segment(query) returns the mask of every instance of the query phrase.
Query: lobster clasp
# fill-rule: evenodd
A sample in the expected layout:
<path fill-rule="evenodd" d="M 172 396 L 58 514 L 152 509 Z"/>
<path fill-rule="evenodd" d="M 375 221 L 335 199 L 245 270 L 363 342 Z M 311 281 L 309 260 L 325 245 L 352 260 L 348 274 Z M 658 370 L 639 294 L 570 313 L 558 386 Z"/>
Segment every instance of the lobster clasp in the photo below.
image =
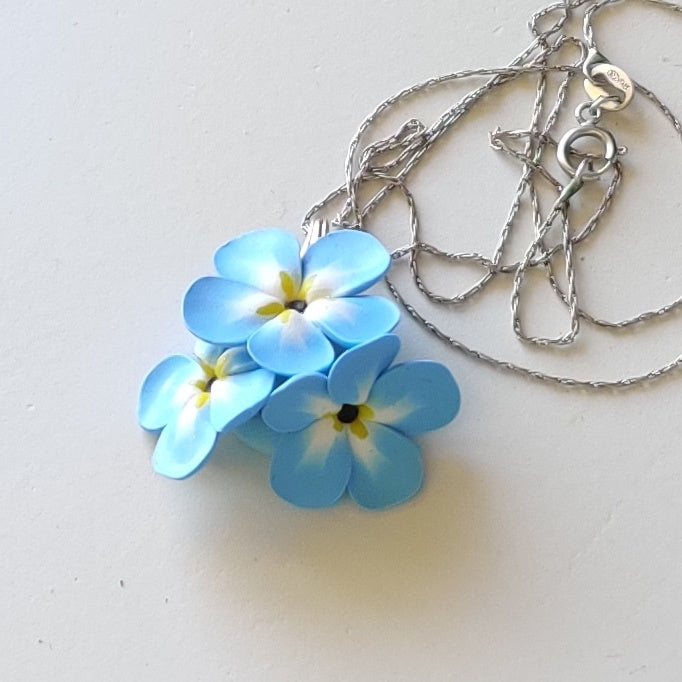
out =
<path fill-rule="evenodd" d="M 629 105 L 634 94 L 634 86 L 627 73 L 619 67 L 609 63 L 596 49 L 590 47 L 583 65 L 583 74 L 585 75 L 584 88 L 588 96 L 594 101 L 600 100 L 602 109 L 609 111 L 620 111 Z"/>

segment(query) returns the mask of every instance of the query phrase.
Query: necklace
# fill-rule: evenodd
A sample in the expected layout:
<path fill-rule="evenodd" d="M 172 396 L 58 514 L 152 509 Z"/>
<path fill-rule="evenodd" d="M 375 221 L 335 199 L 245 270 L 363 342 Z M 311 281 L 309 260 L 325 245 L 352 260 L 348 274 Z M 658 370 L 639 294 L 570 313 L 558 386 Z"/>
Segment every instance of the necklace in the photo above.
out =
<path fill-rule="evenodd" d="M 627 0 L 569 0 L 552 4 L 531 16 L 532 43 L 505 67 L 462 70 L 420 82 L 381 102 L 359 127 L 348 148 L 344 182 L 313 206 L 303 218 L 303 244 L 281 229 L 257 230 L 232 240 L 216 251 L 216 276 L 203 277 L 190 285 L 183 302 L 184 323 L 198 339 L 193 355 L 175 355 L 160 362 L 143 381 L 137 417 L 144 428 L 161 432 L 153 456 L 155 470 L 171 478 L 185 478 L 203 467 L 220 435 L 232 431 L 248 444 L 271 455 L 270 484 L 280 497 L 298 506 L 317 508 L 335 504 L 346 492 L 363 507 L 379 510 L 408 500 L 422 487 L 423 467 L 417 436 L 451 422 L 460 407 L 460 389 L 446 366 L 426 359 L 393 364 L 401 346 L 393 331 L 399 319 L 398 307 L 390 300 L 365 291 L 404 261 L 414 286 L 429 304 L 454 310 L 466 307 L 502 280 L 511 281 L 510 305 L 513 334 L 528 348 L 569 348 L 587 325 L 613 334 L 660 322 L 682 305 L 682 298 L 613 322 L 590 313 L 581 301 L 576 255 L 595 235 L 621 191 L 627 148 L 619 144 L 609 118 L 623 115 L 635 96 L 649 99 L 682 139 L 681 123 L 657 95 L 603 55 L 595 39 L 594 20 L 601 9 Z M 525 128 L 491 132 L 490 146 L 521 165 L 522 170 L 493 252 L 446 250 L 424 240 L 411 174 L 472 112 L 498 89 L 525 78 L 534 80 L 531 119 Z M 682 356 L 644 373 L 613 379 L 582 379 L 537 370 L 478 351 L 443 330 L 409 303 L 390 272 L 386 281 L 391 296 L 416 322 L 450 347 L 493 367 L 561 386 L 595 389 L 630 387 L 664 377 L 682 364 Z M 390 111 L 431 90 L 472 79 L 483 80 L 428 125 L 412 117 L 391 134 L 366 143 L 376 123 Z M 527 332 L 523 314 L 528 279 L 541 273 L 569 317 L 566 330 L 554 335 Z M 390 252 L 368 230 L 374 211 L 395 196 L 403 199 L 409 214 L 409 241 Z M 482 274 L 460 292 L 450 296 L 432 289 L 424 273 L 424 258 L 478 268 Z M 529 204 L 533 235 L 519 257 L 510 257 L 512 239 L 518 234 L 523 203 Z M 572 125 L 565 125 L 561 118 L 577 83 L 584 91 Z M 598 199 L 585 218 L 579 210 L 589 188 Z M 643 0 L 648 4 L 681 13 L 682 7 L 663 0 Z M 566 26 L 581 17 L 582 37 L 569 34 Z"/>
<path fill-rule="evenodd" d="M 364 226 L 370 215 L 391 194 L 402 194 L 409 211 L 409 242 L 391 253 L 396 262 L 407 258 L 414 287 L 429 301 L 448 307 L 469 303 L 497 279 L 512 279 L 511 310 L 513 332 L 524 343 L 539 346 L 567 346 L 575 341 L 583 324 L 616 333 L 649 323 L 656 323 L 675 312 L 682 304 L 682 295 L 659 307 L 645 310 L 614 322 L 591 314 L 579 304 L 574 257 L 575 249 L 595 232 L 617 195 L 624 171 L 620 159 L 628 150 L 617 145 L 614 135 L 600 124 L 604 113 L 624 111 L 635 95 L 649 99 L 682 139 L 681 122 L 652 90 L 632 80 L 621 68 L 610 63 L 598 50 L 593 22 L 601 9 L 627 0 L 555 2 L 531 16 L 529 24 L 533 37 L 531 44 L 505 67 L 462 70 L 417 83 L 382 101 L 360 125 L 349 147 L 345 169 L 346 181 L 309 210 L 304 219 L 304 225 L 339 200 L 341 205 L 335 224 Z M 407 183 L 411 173 L 446 134 L 452 131 L 496 89 L 529 74 L 536 79 L 534 104 L 527 129 L 491 133 L 490 146 L 522 162 L 522 173 L 511 202 L 511 206 L 492 254 L 447 251 L 422 240 L 416 200 Z M 466 344 L 429 321 L 389 279 L 388 290 L 417 323 L 455 350 L 490 366 L 545 382 L 591 389 L 622 388 L 649 382 L 668 374 L 682 365 L 682 355 L 645 373 L 613 379 L 584 379 L 547 373 L 493 357 Z M 362 140 L 382 115 L 409 99 L 442 85 L 478 77 L 488 78 L 484 84 L 467 93 L 429 126 L 411 118 L 391 136 L 360 147 Z M 525 276 L 531 271 L 544 271 L 548 282 L 569 313 L 570 329 L 556 338 L 526 335 L 519 314 Z M 435 292 L 423 281 L 420 268 L 424 254 L 449 263 L 477 264 L 485 274 L 464 290 L 451 296 Z M 517 224 L 523 195 L 531 201 L 535 236 L 520 261 L 503 262 Z M 570 226 L 571 201 L 578 201 L 583 184 L 604 177 L 606 182 L 600 203 L 580 229 Z M 570 86 L 580 79 L 589 98 L 575 112 L 578 125 L 554 137 Z M 554 188 L 554 202 L 544 217 L 539 207 L 538 179 Z M 582 10 L 583 38 L 566 34 L 563 27 Z M 543 160 L 553 154 L 569 181 L 551 175 Z M 573 146 L 595 138 L 604 148 L 583 156 Z M 562 76 L 554 101 L 548 102 L 548 75 Z M 682 6 L 663 0 L 641 0 L 646 3 L 682 14 Z M 362 206 L 358 198 L 361 187 L 372 183 L 381 185 Z M 562 288 L 556 274 L 559 259 L 563 259 L 566 287 Z M 560 62 L 557 58 L 569 47 L 578 53 L 572 61 Z M 550 243 L 545 236 L 559 224 L 561 237 Z M 542 31 L 540 25 L 548 20 L 553 23 Z M 512 147 L 513 142 L 522 142 L 520 149 Z"/>

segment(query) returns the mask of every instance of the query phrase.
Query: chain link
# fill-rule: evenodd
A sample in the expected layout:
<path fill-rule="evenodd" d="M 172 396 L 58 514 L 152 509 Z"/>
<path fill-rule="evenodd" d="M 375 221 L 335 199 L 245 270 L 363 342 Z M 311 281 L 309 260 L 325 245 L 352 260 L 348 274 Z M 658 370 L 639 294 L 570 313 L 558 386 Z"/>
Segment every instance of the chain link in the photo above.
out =
<path fill-rule="evenodd" d="M 592 315 L 579 304 L 573 255 L 575 246 L 592 234 L 610 207 L 621 184 L 622 168 L 616 154 L 599 157 L 599 170 L 592 168 L 597 155 L 569 151 L 577 160 L 573 177 L 566 185 L 555 178 L 541 162 L 546 150 L 562 147 L 551 135 L 575 77 L 582 77 L 589 50 L 597 51 L 594 28 L 595 15 L 604 7 L 633 0 L 566 0 L 551 4 L 533 14 L 528 24 L 534 39 L 527 48 L 505 67 L 461 70 L 416 83 L 380 103 L 362 123 L 350 143 L 345 165 L 345 182 L 312 207 L 303 219 L 304 232 L 315 217 L 341 202 L 335 225 L 364 230 L 367 217 L 393 192 L 402 195 L 409 209 L 410 243 L 392 252 L 393 260 L 408 259 L 411 277 L 417 289 L 433 303 L 460 305 L 483 291 L 496 277 L 513 276 L 511 302 L 513 331 L 520 340 L 534 345 L 568 345 L 576 339 L 582 322 L 615 331 L 662 318 L 682 306 L 682 296 L 661 307 L 612 322 Z M 416 201 L 406 182 L 410 173 L 445 133 L 452 129 L 472 108 L 498 87 L 527 74 L 538 77 L 529 130 L 492 132 L 490 146 L 521 161 L 523 171 L 491 257 L 477 252 L 450 253 L 422 241 Z M 408 303 L 395 285 L 387 279 L 388 290 L 414 320 L 449 346 L 474 359 L 512 373 L 563 386 L 597 389 L 630 387 L 662 377 L 682 366 L 682 356 L 648 372 L 614 380 L 579 379 L 542 372 L 494 357 L 466 345 L 437 327 Z M 361 140 L 381 115 L 405 100 L 445 84 L 477 77 L 488 79 L 459 100 L 428 127 L 414 118 L 407 121 L 396 133 L 360 149 Z M 527 273 L 538 267 L 544 268 L 553 291 L 569 310 L 570 328 L 557 338 L 530 336 L 524 332 L 519 313 L 521 294 Z M 456 295 L 447 296 L 431 291 L 420 276 L 419 255 L 429 254 L 449 262 L 468 262 L 482 267 L 483 274 L 475 283 Z M 603 173 L 609 176 L 605 192 L 595 212 L 577 232 L 570 225 L 570 201 L 585 183 Z M 525 194 L 530 201 L 535 236 L 519 262 L 502 262 Z M 575 137 L 590 136 L 612 142 L 612 133 L 596 127 L 604 103 L 615 99 L 608 94 L 578 107 L 579 128 L 569 132 Z M 682 139 L 682 124 L 653 91 L 632 80 L 632 88 L 655 105 Z M 556 190 L 557 198 L 543 219 L 536 180 L 540 176 Z M 563 33 L 564 26 L 582 7 L 584 40 Z M 556 97 L 541 126 L 550 73 L 561 78 Z M 363 206 L 358 200 L 359 190 L 377 182 L 382 186 Z M 636 0 L 643 3 L 682 13 L 682 6 L 663 0 Z M 555 64 L 559 53 L 571 48 L 579 50 L 575 61 Z M 557 256 L 563 256 L 565 289 L 560 285 L 555 271 Z M 549 232 L 558 223 L 561 240 L 553 245 L 546 244 Z M 512 146 L 512 142 L 522 142 L 521 150 Z M 626 148 L 617 148 L 618 155 L 625 153 Z M 543 31 L 541 23 L 550 24 Z"/>

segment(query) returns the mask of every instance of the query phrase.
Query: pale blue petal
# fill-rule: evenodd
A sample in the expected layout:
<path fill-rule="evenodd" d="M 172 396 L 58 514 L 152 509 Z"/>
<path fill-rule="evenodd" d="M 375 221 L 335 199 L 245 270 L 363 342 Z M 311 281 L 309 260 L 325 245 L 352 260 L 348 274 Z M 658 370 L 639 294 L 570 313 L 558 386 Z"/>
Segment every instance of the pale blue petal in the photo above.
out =
<path fill-rule="evenodd" d="M 331 344 L 317 327 L 298 312 L 291 310 L 266 323 L 248 339 L 247 346 L 249 353 L 258 364 L 278 374 L 286 376 L 322 371 L 329 367 L 335 357 Z"/>
<path fill-rule="evenodd" d="M 372 387 L 378 376 L 388 368 L 398 353 L 401 343 L 396 335 L 386 335 L 367 343 L 349 350 L 339 357 L 332 367 L 329 373 L 329 394 L 337 403 L 344 404 L 359 405 L 366 402 L 370 394 Z"/>
<path fill-rule="evenodd" d="M 327 414 L 336 414 L 342 406 L 332 401 L 327 391 L 327 379 L 324 375 L 316 373 L 293 377 L 273 392 L 262 412 L 263 421 L 271 428 L 279 432 L 289 432 L 300 431 Z"/>
<path fill-rule="evenodd" d="M 354 297 L 330 298 L 317 299 L 307 306 L 304 314 L 306 318 L 315 322 L 333 342 L 347 348 L 363 343 L 391 331 L 399 321 L 400 315 L 398 307 L 390 300 L 377 296 L 358 296 Z"/>
<path fill-rule="evenodd" d="M 178 355 L 174 355 L 165 359 L 149 372 L 144 380 L 140 391 L 138 403 L 138 422 L 145 429 L 154 431 L 163 428 L 179 411 L 192 394 L 196 394 L 198 389 L 192 389 L 190 383 L 195 380 L 201 380 L 205 375 L 198 363 L 190 357 Z"/>
<path fill-rule="evenodd" d="M 268 455 L 272 455 L 274 451 L 277 440 L 281 435 L 269 428 L 263 421 L 259 413 L 245 423 L 237 427 L 232 431 L 237 437 L 241 441 L 249 447 L 261 453 Z"/>
<path fill-rule="evenodd" d="M 351 434 L 349 440 L 354 455 L 351 475 L 348 487 L 351 497 L 361 506 L 372 509 L 383 509 L 403 502 L 415 495 L 421 487 L 423 480 L 423 467 L 421 454 L 417 445 L 409 438 L 388 427 L 367 421 L 368 433 L 366 438 L 361 439 Z"/>
<path fill-rule="evenodd" d="M 281 434 L 277 441 L 271 464 L 271 484 L 276 493 L 285 500 L 300 507 L 317 508 L 331 506 L 342 496 L 347 486 L 351 471 L 352 455 L 345 432 L 339 433 L 334 430 L 332 419 L 324 419 L 314 423 L 306 429 L 297 433 Z"/>
<path fill-rule="evenodd" d="M 390 266 L 391 261 L 390 254 L 377 239 L 368 233 L 356 230 L 341 230 L 331 233 L 314 243 L 303 256 L 303 268 L 304 286 L 309 290 L 306 299 L 310 301 L 322 297 L 333 297 L 354 295 L 365 290 L 382 278 Z"/>
<path fill-rule="evenodd" d="M 186 293 L 183 303 L 183 312 L 185 323 L 189 330 L 199 338 L 212 344 L 234 345 L 243 344 L 249 336 L 263 324 L 268 318 L 255 312 L 261 307 L 277 301 L 272 297 L 244 284 L 233 282 L 217 277 L 206 277 L 195 281 Z"/>
<path fill-rule="evenodd" d="M 374 419 L 378 422 L 389 425 L 407 435 L 413 435 L 439 428 L 454 419 L 460 407 L 460 393 L 457 385 L 449 370 L 444 366 L 435 362 L 422 360 L 402 364 L 390 369 L 377 380 L 370 394 L 368 403 L 374 412 Z"/>
<path fill-rule="evenodd" d="M 267 370 L 263 369 L 257 369 L 252 371 L 231 375 L 221 379 L 217 379 L 211 384 L 209 405 L 211 422 L 216 431 L 223 432 L 231 429 L 247 421 L 261 409 L 273 388 L 275 375 Z"/>
<path fill-rule="evenodd" d="M 294 236 L 284 230 L 273 228 L 268 228 L 247 233 L 228 242 L 216 252 L 214 260 L 217 271 L 226 279 L 243 283 L 280 298 L 282 293 L 280 273 L 285 272 L 289 274 L 296 287 L 301 283 L 300 247 Z"/>
<path fill-rule="evenodd" d="M 213 368 L 221 354 L 225 351 L 225 345 L 217 345 L 203 341 L 199 339 L 195 343 L 193 351 L 194 355 L 203 363 L 207 366 Z"/>
<path fill-rule="evenodd" d="M 208 457 L 216 441 L 217 434 L 210 422 L 208 404 L 197 408 L 197 402 L 195 398 L 188 402 L 176 418 L 167 425 L 161 433 L 153 455 L 153 467 L 159 473 L 172 479 L 180 479 L 188 477 L 199 469 Z"/>
<path fill-rule="evenodd" d="M 239 347 L 230 348 L 224 351 L 217 359 L 213 367 L 219 366 L 223 370 L 225 374 L 232 375 L 251 371 L 258 368 L 258 365 L 250 356 L 245 346 L 237 346 Z"/>

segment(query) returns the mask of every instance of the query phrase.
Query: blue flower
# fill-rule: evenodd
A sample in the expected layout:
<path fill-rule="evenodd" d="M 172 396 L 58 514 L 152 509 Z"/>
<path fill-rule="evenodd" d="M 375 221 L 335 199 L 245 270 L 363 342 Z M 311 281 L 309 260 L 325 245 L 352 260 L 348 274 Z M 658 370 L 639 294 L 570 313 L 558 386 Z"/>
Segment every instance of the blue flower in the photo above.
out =
<path fill-rule="evenodd" d="M 393 329 L 399 318 L 398 308 L 392 302 L 382 297 L 358 294 L 377 282 L 389 268 L 391 257 L 378 240 L 365 232 L 353 230 L 338 230 L 318 240 L 301 257 L 299 244 L 291 234 L 279 229 L 265 229 L 246 234 L 227 243 L 217 251 L 214 261 L 219 277 L 205 277 L 194 282 L 186 293 L 183 305 L 185 323 L 191 332 L 206 342 L 227 346 L 246 344 L 250 355 L 261 366 L 283 376 L 327 370 L 333 361 L 335 354 L 332 342 L 346 349 L 375 338 Z"/>
<path fill-rule="evenodd" d="M 161 430 L 153 456 L 153 464 L 156 471 L 171 478 L 178 479 L 188 477 L 199 469 L 211 453 L 219 432 L 227 431 L 247 421 L 260 410 L 273 388 L 275 377 L 270 371 L 258 367 L 248 355 L 244 347 L 227 349 L 198 341 L 193 357 L 176 355 L 166 358 L 153 369 L 143 381 L 138 402 L 138 421 L 143 428 L 153 431 Z"/>
<path fill-rule="evenodd" d="M 277 494 L 295 505 L 315 508 L 333 505 L 347 489 L 352 498 L 363 507 L 377 509 L 388 507 L 409 499 L 420 489 L 423 478 L 422 454 L 411 437 L 443 426 L 455 417 L 460 405 L 459 389 L 448 369 L 441 364 L 429 361 L 414 361 L 390 367 L 400 347 L 397 336 L 385 335 L 347 351 L 336 360 L 328 375 L 313 373 L 293 377 L 274 391 L 262 411 L 262 421 L 277 434 L 271 440 L 264 435 L 262 425 L 251 422 L 237 432 L 245 441 L 264 445 L 272 451 L 271 484 Z"/>

